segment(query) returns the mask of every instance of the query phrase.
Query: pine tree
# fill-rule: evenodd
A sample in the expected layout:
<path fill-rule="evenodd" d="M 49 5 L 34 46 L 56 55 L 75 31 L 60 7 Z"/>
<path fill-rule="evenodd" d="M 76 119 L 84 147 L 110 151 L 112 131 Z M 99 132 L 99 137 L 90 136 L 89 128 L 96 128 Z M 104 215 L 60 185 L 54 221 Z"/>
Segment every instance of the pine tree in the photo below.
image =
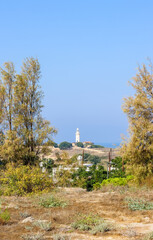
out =
<path fill-rule="evenodd" d="M 15 74 L 11 95 L 11 97 L 5 94 L 5 102 L 11 103 L 8 108 L 8 118 L 3 118 L 2 120 L 4 123 L 8 121 L 9 127 L 5 133 L 5 139 L 4 143 L 1 147 L 1 156 L 8 161 L 21 162 L 24 164 L 35 164 L 37 159 L 39 158 L 40 154 L 46 154 L 49 150 L 47 145 L 47 141 L 51 139 L 53 133 L 56 133 L 56 130 L 50 126 L 50 122 L 43 119 L 41 115 L 42 109 L 43 107 L 41 102 L 43 95 L 39 84 L 40 76 L 40 65 L 37 59 L 31 58 L 27 58 L 23 63 L 22 69 L 20 74 Z M 2 85 L 6 93 L 7 91 L 6 86 L 3 82 L 3 85 Z M 5 74 L 2 70 L 2 76 Z M 5 109 L 2 103 L 3 111 Z"/>
<path fill-rule="evenodd" d="M 151 63 L 148 67 L 144 64 L 142 68 L 140 67 L 138 68 L 138 72 L 131 83 L 132 87 L 135 89 L 135 93 L 133 97 L 129 97 L 124 100 L 123 110 L 127 115 L 129 123 L 129 131 L 130 137 L 129 141 L 123 144 L 122 151 L 123 157 L 127 162 L 127 171 L 131 173 L 135 176 L 139 183 L 141 183 L 147 178 L 151 177 L 153 173 L 153 75 L 152 73 L 153 67 Z"/>

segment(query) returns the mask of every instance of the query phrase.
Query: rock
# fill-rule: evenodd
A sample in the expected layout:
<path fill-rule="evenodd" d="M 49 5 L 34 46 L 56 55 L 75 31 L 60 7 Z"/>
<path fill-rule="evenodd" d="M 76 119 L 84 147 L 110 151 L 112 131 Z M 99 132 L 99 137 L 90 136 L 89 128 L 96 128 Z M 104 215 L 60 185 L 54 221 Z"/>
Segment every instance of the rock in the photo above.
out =
<path fill-rule="evenodd" d="M 29 217 L 25 218 L 25 219 L 20 222 L 22 223 L 33 222 L 34 220 L 34 218 L 30 217 Z"/>

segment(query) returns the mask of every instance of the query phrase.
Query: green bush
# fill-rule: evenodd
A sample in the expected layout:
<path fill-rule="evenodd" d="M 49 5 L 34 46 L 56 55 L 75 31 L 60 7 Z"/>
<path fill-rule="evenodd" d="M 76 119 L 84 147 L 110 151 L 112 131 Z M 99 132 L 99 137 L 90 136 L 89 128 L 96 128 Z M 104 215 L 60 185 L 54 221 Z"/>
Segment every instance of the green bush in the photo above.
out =
<path fill-rule="evenodd" d="M 11 164 L 9 164 L 6 169 L 7 170 L 3 171 L 0 177 L 0 182 L 2 186 L 1 190 L 3 195 L 16 195 L 20 196 L 32 193 L 37 193 L 43 191 L 49 191 L 52 187 L 53 186 L 51 178 L 49 178 L 47 174 L 41 172 L 40 168 L 36 167 L 25 166 L 21 165 L 17 167 L 13 167 L 15 166 Z"/>
<path fill-rule="evenodd" d="M 131 198 L 126 198 L 125 201 L 127 202 L 128 206 L 129 209 L 133 211 L 138 210 L 153 210 L 153 202 L 148 202 L 143 199 Z"/>
<path fill-rule="evenodd" d="M 111 230 L 113 227 L 108 223 L 98 216 L 93 214 L 83 215 L 81 214 L 80 216 L 79 214 L 75 222 L 73 222 L 71 226 L 75 229 L 78 229 L 84 231 L 89 231 L 93 234 L 95 234 L 99 232 L 103 233 Z"/>
<path fill-rule="evenodd" d="M 55 148 L 58 148 L 58 144 L 54 142 L 53 145 Z"/>
<path fill-rule="evenodd" d="M 4 224 L 8 222 L 10 219 L 10 214 L 8 210 L 6 209 L 2 211 L 0 208 L 0 223 Z"/>
<path fill-rule="evenodd" d="M 91 148 L 104 148 L 104 146 L 92 144 L 90 147 Z"/>
<path fill-rule="evenodd" d="M 52 195 L 53 196 L 51 196 L 45 198 L 41 198 L 39 204 L 44 207 L 46 208 L 59 207 L 63 207 L 67 206 L 67 203 L 57 198 Z"/>
<path fill-rule="evenodd" d="M 89 171 L 86 171 L 86 167 L 80 167 L 77 171 L 72 174 L 73 184 L 73 186 L 77 186 L 79 187 L 86 188 L 88 192 L 89 191 L 93 190 L 93 187 L 95 183 L 102 183 L 103 180 L 106 179 L 107 175 L 107 172 L 105 171 L 103 166 L 99 165 L 98 168 L 96 165 L 92 165 L 94 166 L 90 167 Z"/>
<path fill-rule="evenodd" d="M 101 185 L 101 186 L 110 185 L 119 186 L 123 186 L 128 185 L 128 184 L 133 178 L 133 176 L 129 176 L 125 178 L 118 177 L 120 178 L 111 178 L 104 180 L 103 181 Z"/>
<path fill-rule="evenodd" d="M 84 155 L 84 160 L 85 162 L 89 162 L 93 164 L 97 164 L 101 162 L 102 159 L 103 158 L 95 155 L 93 155 L 86 153 Z"/>
<path fill-rule="evenodd" d="M 121 157 L 119 156 L 111 160 L 111 167 L 113 167 L 113 168 L 110 173 L 110 177 L 112 178 L 125 177 L 125 171 L 123 170 L 123 166 L 125 169 L 125 162 L 124 160 L 124 164 Z"/>
<path fill-rule="evenodd" d="M 62 150 L 64 150 L 72 148 L 72 143 L 71 143 L 64 141 L 65 142 L 62 142 L 59 144 L 59 148 Z"/>
<path fill-rule="evenodd" d="M 78 142 L 77 141 L 76 146 L 83 148 L 84 146 L 82 142 Z"/>

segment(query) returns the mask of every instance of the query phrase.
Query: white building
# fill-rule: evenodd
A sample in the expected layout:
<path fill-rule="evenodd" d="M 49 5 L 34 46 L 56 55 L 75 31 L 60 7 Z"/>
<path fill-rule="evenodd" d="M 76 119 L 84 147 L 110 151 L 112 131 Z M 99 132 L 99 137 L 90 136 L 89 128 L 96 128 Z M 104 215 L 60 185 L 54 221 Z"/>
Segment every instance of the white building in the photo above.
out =
<path fill-rule="evenodd" d="M 76 133 L 76 143 L 79 142 L 80 142 L 80 135 L 79 128 L 77 128 Z"/>

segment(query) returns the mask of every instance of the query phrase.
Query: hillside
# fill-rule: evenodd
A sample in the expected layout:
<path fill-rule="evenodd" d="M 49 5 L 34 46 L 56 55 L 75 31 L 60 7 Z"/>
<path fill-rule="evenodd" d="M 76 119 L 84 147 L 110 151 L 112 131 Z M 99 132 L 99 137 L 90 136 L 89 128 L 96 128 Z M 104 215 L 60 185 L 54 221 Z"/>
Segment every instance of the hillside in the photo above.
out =
<path fill-rule="evenodd" d="M 96 149 L 95 147 L 95 149 L 87 148 L 82 148 L 75 146 L 74 146 L 70 149 L 64 150 L 68 153 L 69 157 L 71 157 L 76 154 L 80 154 L 80 156 L 83 152 L 84 149 L 84 153 L 87 153 L 92 155 L 96 155 L 103 158 L 102 161 L 104 164 L 105 166 L 107 161 L 108 163 L 109 157 L 110 148 L 100 148 Z M 64 152 L 58 148 L 50 147 L 51 151 L 51 154 L 47 157 L 49 158 L 56 159 L 56 153 L 62 154 L 60 153 Z M 112 150 L 112 155 L 111 153 L 112 158 L 114 158 L 119 155 L 119 149 L 117 148 L 113 149 Z"/>

